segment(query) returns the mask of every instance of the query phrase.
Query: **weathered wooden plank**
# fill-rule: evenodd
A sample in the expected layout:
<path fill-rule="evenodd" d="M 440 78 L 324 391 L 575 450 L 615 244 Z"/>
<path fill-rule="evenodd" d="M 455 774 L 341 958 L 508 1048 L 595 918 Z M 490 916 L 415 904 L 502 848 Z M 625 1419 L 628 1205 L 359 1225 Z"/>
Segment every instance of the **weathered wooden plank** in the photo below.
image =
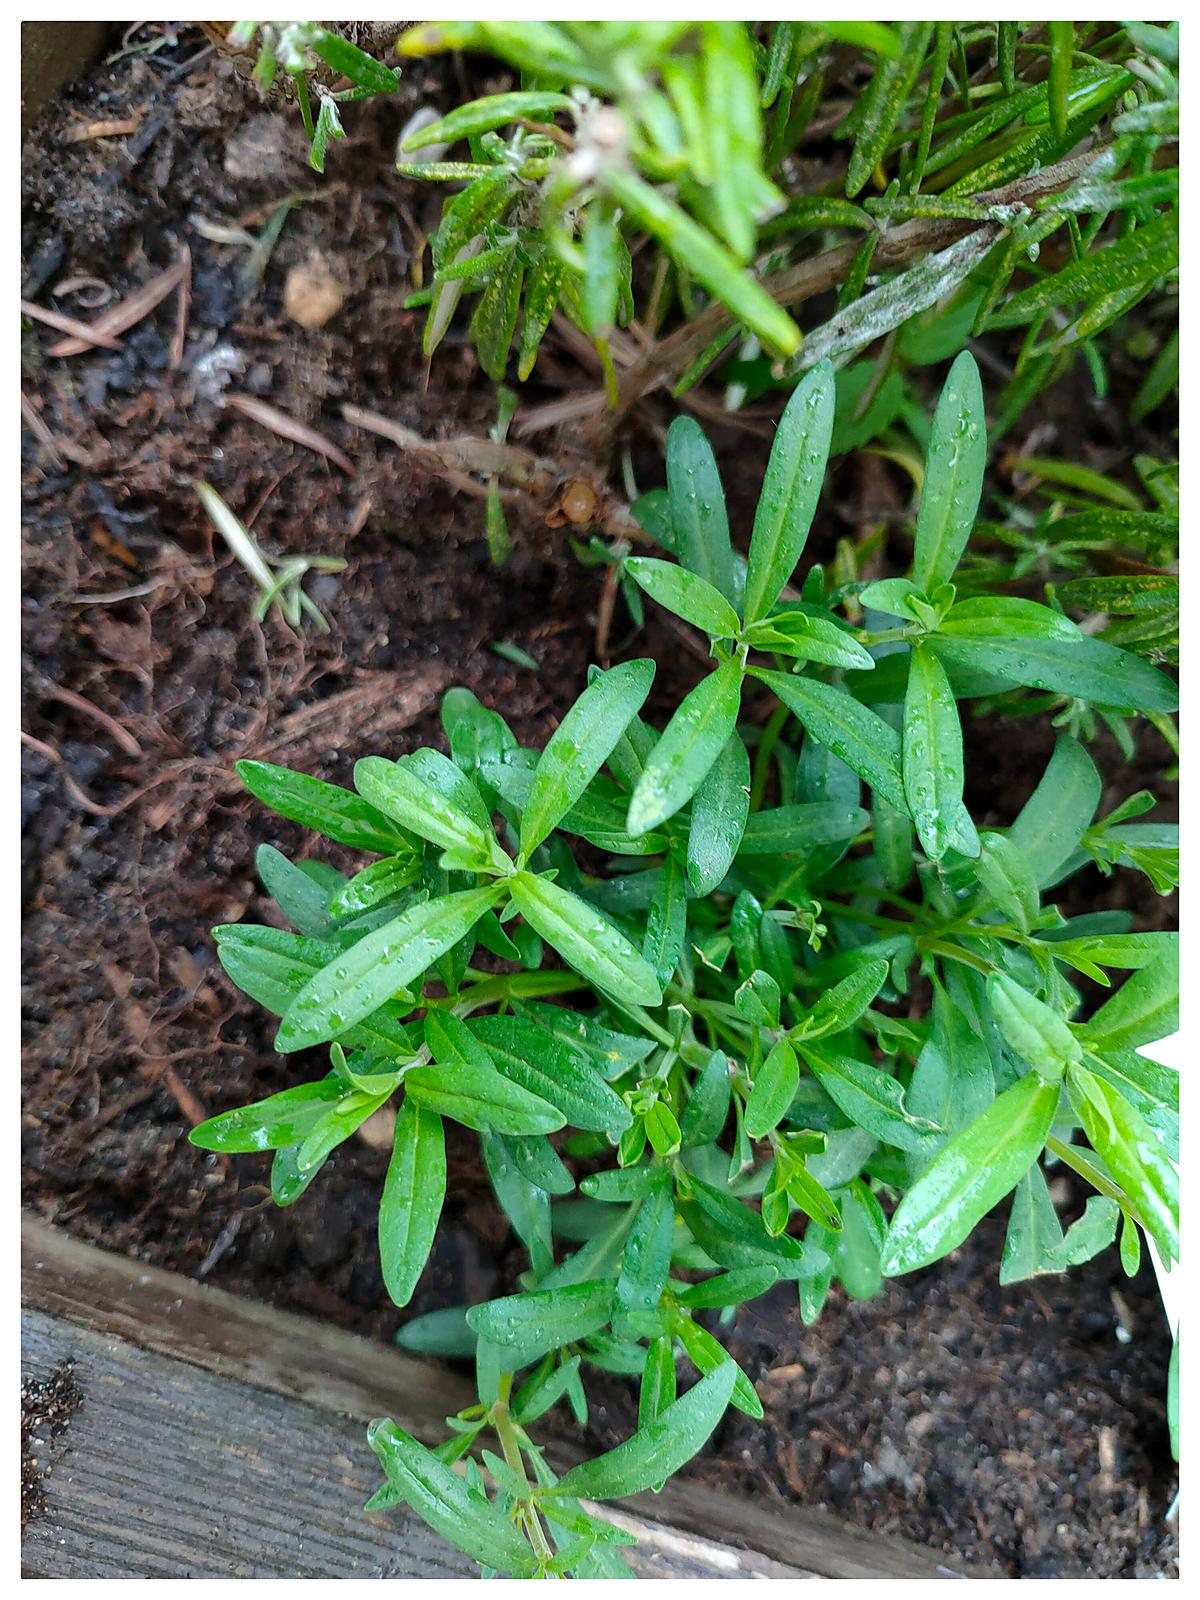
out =
<path fill-rule="evenodd" d="M 297 1576 L 301 1537 L 308 1576 L 460 1576 L 471 1567 L 412 1520 L 364 1518 L 359 1508 L 377 1480 L 360 1424 L 372 1416 L 388 1414 L 420 1438 L 440 1438 L 442 1419 L 474 1398 L 462 1379 L 445 1368 L 135 1261 L 101 1252 L 31 1218 L 23 1220 L 23 1301 L 32 1320 L 28 1356 L 34 1366 L 73 1353 L 86 1403 L 70 1425 L 62 1468 L 51 1478 L 47 1514 L 29 1533 L 27 1563 L 73 1563 L 53 1576 Z M 676 1480 L 657 1496 L 636 1496 L 617 1514 L 642 1540 L 637 1563 L 645 1576 L 951 1578 L 967 1575 L 921 1547 L 868 1534 L 802 1508 L 770 1506 Z M 179 1500 L 170 1482 L 177 1454 L 193 1471 L 191 1499 Z M 256 1560 L 277 1563 L 270 1572 L 233 1570 Z M 569 1463 L 570 1450 L 551 1451 L 559 1466 Z M 104 1476 L 125 1473 L 116 1491 Z M 261 1528 L 270 1527 L 273 1541 L 262 1545 Z"/>
<path fill-rule="evenodd" d="M 73 21 L 65 22 L 39 20 L 21 22 L 21 125 L 22 137 L 44 107 L 62 90 L 103 54 L 112 23 L 102 21 Z"/>
<path fill-rule="evenodd" d="M 124 1341 L 33 1310 L 22 1319 L 23 1377 L 45 1378 L 63 1358 L 71 1359 L 82 1402 L 52 1454 L 57 1464 L 43 1485 L 47 1509 L 25 1532 L 22 1569 L 28 1577 L 99 1579 L 465 1578 L 478 1576 L 473 1563 L 402 1508 L 368 1516 L 361 1509 L 380 1477 L 360 1423 L 306 1403 L 140 1349 Z M 626 1518 L 641 1542 L 629 1559 L 642 1578 L 810 1577 L 790 1566 Z"/>

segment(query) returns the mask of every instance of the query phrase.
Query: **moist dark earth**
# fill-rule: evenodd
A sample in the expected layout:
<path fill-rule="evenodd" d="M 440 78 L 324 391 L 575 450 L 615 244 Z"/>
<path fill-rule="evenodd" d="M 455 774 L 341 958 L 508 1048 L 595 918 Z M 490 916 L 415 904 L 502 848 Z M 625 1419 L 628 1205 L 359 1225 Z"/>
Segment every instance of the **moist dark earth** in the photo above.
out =
<path fill-rule="evenodd" d="M 64 1357 L 45 1379 L 31 1379 L 23 1384 L 21 1394 L 21 1525 L 23 1529 L 41 1514 L 45 1505 L 45 1480 L 51 1476 L 61 1451 L 60 1446 L 73 1416 L 83 1402 L 82 1393 L 75 1379 L 72 1363 Z"/>
<path fill-rule="evenodd" d="M 603 573 L 580 564 L 548 507 L 510 506 L 514 554 L 499 572 L 488 563 L 481 500 L 455 491 L 425 461 L 342 419 L 344 403 L 380 413 L 429 438 L 487 433 L 495 397 L 458 327 L 425 371 L 420 312 L 402 309 L 439 200 L 390 170 L 397 133 L 415 107 L 505 86 L 475 75 L 464 92 L 460 65 L 411 69 L 395 104 L 357 106 L 323 180 L 307 169 L 295 107 L 264 105 L 196 29 L 181 25 L 162 45 L 98 67 L 34 127 L 24 149 L 23 295 L 89 320 L 88 299 L 121 299 L 191 252 L 190 302 L 183 323 L 173 294 L 124 336 L 122 351 L 49 357 L 56 334 L 38 326 L 23 338 L 23 388 L 45 431 L 23 433 L 25 730 L 22 788 L 25 1022 L 23 1164 L 26 1205 L 81 1238 L 387 1340 L 404 1319 L 383 1292 L 372 1226 L 387 1156 L 358 1138 L 342 1148 L 294 1210 L 271 1207 L 263 1163 L 205 1157 L 186 1142 L 195 1121 L 323 1071 L 317 1056 L 285 1061 L 271 1051 L 273 1023 L 224 979 L 207 930 L 217 922 L 265 919 L 252 856 L 264 840 L 295 852 L 314 843 L 242 796 L 230 770 L 238 756 L 273 758 L 345 784 L 359 754 L 400 752 L 440 739 L 439 695 L 458 682 L 504 713 L 523 742 L 542 741 L 580 690 L 597 648 Z M 805 1329 L 793 1299 L 774 1291 L 725 1331 L 767 1406 L 761 1424 L 734 1414 L 690 1473 L 769 1501 L 797 1501 L 1021 1577 L 1174 1577 L 1177 1529 L 1164 1518 L 1175 1491 L 1163 1402 L 1169 1341 L 1152 1274 L 1125 1280 L 1112 1251 L 1072 1275 L 1001 1290 L 996 1281 L 1003 1222 L 992 1219 L 952 1258 L 860 1305 L 834 1295 L 818 1328 Z M 413 1311 L 504 1294 L 526 1263 L 493 1201 L 472 1139 L 455 1129 L 447 1214 Z M 253 621 L 254 588 L 204 522 L 191 483 L 211 481 L 271 550 L 343 556 L 346 572 L 308 578 L 331 632 L 294 634 L 276 617 Z M 1030 720 L 967 731 L 974 814 L 1005 825 L 1035 786 L 1054 730 Z M 884 462 L 860 454 L 837 464 L 809 552 L 819 559 L 870 517 L 887 522 L 896 571 L 904 561 L 905 486 Z M 1064 384 L 1038 413 L 1039 453 L 1075 452 L 1108 468 L 1168 442 Z M 607 653 L 654 654 L 662 664 L 651 710 L 663 714 L 702 667 L 656 618 L 636 638 L 618 602 Z M 715 427 L 735 528 L 747 526 L 770 438 L 764 425 Z M 353 460 L 354 477 L 222 404 L 233 393 L 256 397 L 315 428 Z M 1173 908 L 1135 880 L 1081 879 L 1071 909 L 1126 904 L 1144 926 L 1173 926 Z M 1143 730 L 1132 770 L 1103 742 L 1107 805 L 1144 785 L 1164 794 L 1165 746 Z M 297 268 L 333 277 L 343 303 L 323 326 L 305 329 L 285 314 L 285 285 Z M 596 1375 L 592 1442 L 603 1448 L 634 1426 L 635 1406 L 621 1381 Z M 665 404 L 646 402 L 626 436 L 644 488 L 660 480 Z M 529 398 L 549 402 L 593 380 L 553 335 Z M 228 230 L 259 232 L 283 199 L 297 199 L 261 272 L 238 281 L 250 255 Z M 132 117 L 136 132 L 70 141 L 81 126 Z M 513 644 L 537 662 L 536 672 L 496 653 Z M 143 48 L 163 35 L 149 24 L 128 41 Z"/>

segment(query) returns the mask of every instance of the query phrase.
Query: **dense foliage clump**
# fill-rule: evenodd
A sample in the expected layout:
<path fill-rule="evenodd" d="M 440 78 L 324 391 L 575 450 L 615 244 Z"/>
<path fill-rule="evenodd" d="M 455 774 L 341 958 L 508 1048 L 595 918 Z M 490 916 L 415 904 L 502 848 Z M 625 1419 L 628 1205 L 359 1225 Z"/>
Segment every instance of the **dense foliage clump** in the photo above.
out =
<path fill-rule="evenodd" d="M 839 413 L 834 372 L 823 360 L 797 386 L 780 419 L 745 557 L 733 545 L 717 466 L 700 427 L 680 418 L 668 435 L 666 484 L 633 507 L 668 558 L 628 558 L 627 580 L 708 638 L 713 665 L 659 732 L 640 718 L 656 668 L 645 658 L 598 670 L 541 752 L 522 748 L 499 713 L 454 689 L 442 706 L 449 749 L 359 760 L 354 792 L 264 763 L 242 763 L 246 786 L 273 809 L 375 859 L 352 876 L 263 847 L 259 873 L 293 930 L 243 925 L 216 930 L 222 964 L 236 983 L 280 1018 L 278 1049 L 328 1048 L 326 1075 L 205 1123 L 192 1138 L 213 1152 L 273 1151 L 271 1188 L 280 1205 L 296 1202 L 337 1146 L 385 1104 L 395 1107 L 394 1148 L 379 1205 L 383 1281 L 396 1305 L 409 1302 L 434 1240 L 446 1186 L 445 1119 L 477 1131 L 494 1190 L 530 1260 L 518 1295 L 410 1321 L 402 1344 L 475 1358 L 479 1397 L 433 1450 L 384 1420 L 370 1434 L 388 1480 L 371 1505 L 407 1503 L 489 1570 L 517 1575 L 625 1576 L 619 1530 L 580 1504 L 658 1487 L 705 1443 L 729 1405 L 761 1416 L 753 1386 L 706 1323 L 781 1281 L 793 1283 L 804 1319 L 818 1318 L 834 1281 L 858 1298 L 945 1255 L 1011 1193 L 1003 1281 L 1065 1270 L 1116 1241 L 1131 1274 L 1148 1239 L 1166 1263 L 1178 1257 L 1177 1079 L 1138 1050 L 1174 1030 L 1177 999 L 1175 936 L 1134 932 L 1123 913 L 1063 916 L 1055 897 L 1081 866 L 1143 871 L 1160 890 L 1175 883 L 1175 830 L 1140 818 L 1154 800 L 1139 792 L 1100 816 L 1101 778 L 1082 741 L 1064 730 L 1037 790 L 1008 826 L 979 828 L 964 803 L 963 704 L 983 700 L 999 720 L 1036 698 L 1064 709 L 1075 733 L 1094 711 L 1117 726 L 1175 709 L 1174 683 L 1146 659 L 1082 630 L 1063 607 L 1005 593 L 965 565 L 988 461 L 982 388 L 973 358 L 954 362 L 930 427 L 909 572 L 867 583 L 800 566 Z M 638 1431 L 617 1448 L 557 1476 L 529 1429 L 560 1400 L 586 1422 L 588 1369 L 625 1373 L 640 1383 Z M 1068 1167 L 1092 1195 L 1064 1233 L 1045 1176 Z M 1111 988 L 1113 973 L 1130 975 L 1086 1015 L 1080 980 Z"/>

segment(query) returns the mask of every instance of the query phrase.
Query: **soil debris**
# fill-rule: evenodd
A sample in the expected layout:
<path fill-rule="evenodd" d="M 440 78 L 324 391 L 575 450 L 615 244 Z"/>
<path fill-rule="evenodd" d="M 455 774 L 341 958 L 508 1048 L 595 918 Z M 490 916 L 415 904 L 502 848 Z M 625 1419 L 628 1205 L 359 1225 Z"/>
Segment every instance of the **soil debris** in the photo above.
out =
<path fill-rule="evenodd" d="M 63 1436 L 73 1416 L 83 1402 L 83 1396 L 74 1376 L 74 1366 L 70 1358 L 62 1358 L 47 1378 L 26 1380 L 21 1391 L 21 1530 L 43 1513 L 45 1506 L 45 1480 L 52 1475 Z"/>

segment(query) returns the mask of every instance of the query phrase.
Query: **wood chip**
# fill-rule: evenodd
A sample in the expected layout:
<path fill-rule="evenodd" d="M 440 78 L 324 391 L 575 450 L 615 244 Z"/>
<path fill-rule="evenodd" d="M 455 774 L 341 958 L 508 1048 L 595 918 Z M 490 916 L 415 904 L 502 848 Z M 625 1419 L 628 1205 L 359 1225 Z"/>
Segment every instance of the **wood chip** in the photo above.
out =
<path fill-rule="evenodd" d="M 83 325 L 84 336 L 65 339 L 50 347 L 49 354 L 59 358 L 83 353 L 90 345 L 106 342 L 96 336 L 121 334 L 142 320 L 184 280 L 188 270 L 188 264 L 182 259 L 89 324 Z"/>
<path fill-rule="evenodd" d="M 345 291 L 323 256 L 315 252 L 307 262 L 297 264 L 289 270 L 284 286 L 284 309 L 290 319 L 306 329 L 318 329 L 329 321 L 343 307 Z"/>
<path fill-rule="evenodd" d="M 190 248 L 184 243 L 180 252 L 183 271 L 177 305 L 176 326 L 169 357 L 169 370 L 176 371 L 183 360 L 191 303 L 192 273 L 192 262 Z"/>
<path fill-rule="evenodd" d="M 371 1149 L 383 1152 L 391 1150 L 394 1143 L 396 1119 L 396 1109 L 390 1105 L 383 1105 L 368 1117 L 356 1130 L 358 1135 Z"/>
<path fill-rule="evenodd" d="M 137 131 L 141 124 L 142 113 L 121 119 L 97 120 L 87 122 L 70 129 L 64 136 L 64 142 L 73 143 L 86 142 L 91 140 L 128 135 Z"/>
<path fill-rule="evenodd" d="M 303 422 L 252 396 L 236 394 L 226 396 L 226 405 L 280 436 L 314 451 L 329 460 L 349 476 L 355 476 L 357 469 L 347 456 L 327 438 Z"/>
<path fill-rule="evenodd" d="M 1111 1426 L 1104 1426 L 1099 1429 L 1097 1444 L 1100 1469 L 1097 1478 L 1097 1485 L 1102 1491 L 1111 1493 L 1116 1485 L 1116 1474 L 1118 1457 L 1116 1429 Z"/>

